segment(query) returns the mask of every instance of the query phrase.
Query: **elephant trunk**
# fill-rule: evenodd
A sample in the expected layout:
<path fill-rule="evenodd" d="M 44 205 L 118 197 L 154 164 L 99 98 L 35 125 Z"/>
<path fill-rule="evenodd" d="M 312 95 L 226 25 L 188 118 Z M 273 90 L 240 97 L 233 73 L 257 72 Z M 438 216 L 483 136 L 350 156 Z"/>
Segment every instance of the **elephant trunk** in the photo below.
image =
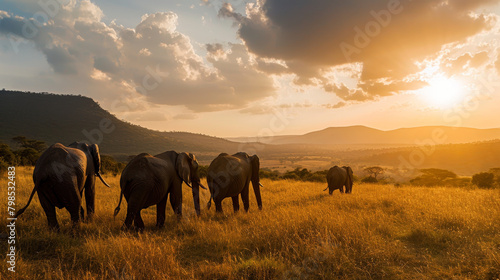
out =
<path fill-rule="evenodd" d="M 210 210 L 212 201 L 214 196 L 213 187 L 213 183 L 211 183 L 210 179 L 207 175 L 207 183 L 209 187 L 210 195 L 209 202 L 208 200 L 207 206 L 207 210 Z"/>
<path fill-rule="evenodd" d="M 98 176 L 100 180 L 101 180 L 103 184 L 109 188 L 111 187 L 104 181 L 104 180 L 101 176 L 99 172 L 98 173 L 97 171 L 96 176 Z"/>
<path fill-rule="evenodd" d="M 254 191 L 258 206 L 259 210 L 262 210 L 262 202 L 260 190 L 260 186 L 261 186 L 260 182 L 256 181 L 258 182 L 252 182 L 253 187 Z"/>
<path fill-rule="evenodd" d="M 193 186 L 192 190 L 194 205 L 197 216 L 198 215 L 199 217 L 201 213 L 200 208 L 200 199 L 199 195 L 200 189 L 200 185 L 199 181 L 193 181 Z"/>

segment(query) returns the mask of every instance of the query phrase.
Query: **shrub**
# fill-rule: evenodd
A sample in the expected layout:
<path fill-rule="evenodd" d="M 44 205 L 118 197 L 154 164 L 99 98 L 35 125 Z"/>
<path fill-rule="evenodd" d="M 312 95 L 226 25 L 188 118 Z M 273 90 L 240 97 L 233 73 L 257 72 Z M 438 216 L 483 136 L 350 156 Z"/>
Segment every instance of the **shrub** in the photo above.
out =
<path fill-rule="evenodd" d="M 413 185 L 426 186 L 430 186 L 443 185 L 446 180 L 457 178 L 456 174 L 450 171 L 441 169 L 431 168 L 429 169 L 421 169 L 420 172 L 424 174 L 421 175 L 409 181 Z"/>
<path fill-rule="evenodd" d="M 4 163 L 12 165 L 15 165 L 17 160 L 16 161 L 16 157 L 14 153 L 11 149 L 7 144 L 0 143 L 0 159 L 2 159 Z"/>
<path fill-rule="evenodd" d="M 0 156 L 0 175 L 1 175 L 5 174 L 8 169 L 9 165 L 7 162 L 3 161 L 3 160 Z"/>
<path fill-rule="evenodd" d="M 263 168 L 259 170 L 259 175 L 262 180 L 264 178 L 274 180 L 279 180 L 281 177 L 280 173 L 278 171 L 274 171 L 267 168 Z"/>
<path fill-rule="evenodd" d="M 472 183 L 480 188 L 493 188 L 494 182 L 494 175 L 493 173 L 483 172 L 481 173 L 475 174 L 472 178 Z"/>
<path fill-rule="evenodd" d="M 111 174 L 114 176 L 118 175 L 125 168 L 126 164 L 121 162 L 117 162 L 112 156 L 105 155 L 101 155 L 101 170 L 100 170 L 102 174 Z"/>
<path fill-rule="evenodd" d="M 26 166 L 35 165 L 35 164 L 37 160 L 40 156 L 40 152 L 36 150 L 33 148 L 26 148 L 15 151 L 15 155 L 16 155 L 18 160 L 17 161 L 19 165 Z"/>
<path fill-rule="evenodd" d="M 296 180 L 300 180 L 300 178 L 297 174 L 289 172 L 285 173 L 282 177 L 283 179 Z"/>
<path fill-rule="evenodd" d="M 458 187 L 466 187 L 470 186 L 471 182 L 471 178 L 452 178 L 444 181 L 444 184 L 447 185 Z"/>
<path fill-rule="evenodd" d="M 378 183 L 378 180 L 375 178 L 371 176 L 367 177 L 365 177 L 360 181 L 363 183 Z"/>

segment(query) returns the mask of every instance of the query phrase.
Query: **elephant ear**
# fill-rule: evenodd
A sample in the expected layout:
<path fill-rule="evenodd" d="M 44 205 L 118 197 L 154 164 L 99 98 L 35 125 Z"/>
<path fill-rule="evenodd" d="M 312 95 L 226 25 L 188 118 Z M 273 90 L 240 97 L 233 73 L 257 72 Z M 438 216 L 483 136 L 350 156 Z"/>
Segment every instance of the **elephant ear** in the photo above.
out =
<path fill-rule="evenodd" d="M 183 181 L 189 184 L 190 184 L 191 172 L 191 168 L 190 168 L 192 160 L 192 159 L 188 154 L 184 153 L 180 153 L 177 158 L 176 165 L 176 169 L 179 176 Z"/>
<path fill-rule="evenodd" d="M 100 156 L 99 149 L 97 144 L 93 144 L 89 146 L 90 155 L 92 156 L 92 159 L 94 167 L 94 172 L 97 174 L 101 173 L 100 172 L 101 161 Z"/>
<path fill-rule="evenodd" d="M 250 157 L 250 159 L 252 167 L 252 181 L 259 181 L 259 177 L 260 161 L 259 157 L 256 155 L 254 155 Z"/>
<path fill-rule="evenodd" d="M 342 167 L 346 170 L 347 174 L 347 179 L 349 184 L 352 184 L 353 180 L 353 172 L 352 168 L 348 166 L 346 166 Z"/>
<path fill-rule="evenodd" d="M 197 172 L 199 165 L 197 160 L 194 154 L 190 153 L 188 153 L 189 159 L 190 157 L 190 162 L 192 170 L 192 172 Z M 193 174 L 191 175 L 195 175 L 197 174 Z"/>

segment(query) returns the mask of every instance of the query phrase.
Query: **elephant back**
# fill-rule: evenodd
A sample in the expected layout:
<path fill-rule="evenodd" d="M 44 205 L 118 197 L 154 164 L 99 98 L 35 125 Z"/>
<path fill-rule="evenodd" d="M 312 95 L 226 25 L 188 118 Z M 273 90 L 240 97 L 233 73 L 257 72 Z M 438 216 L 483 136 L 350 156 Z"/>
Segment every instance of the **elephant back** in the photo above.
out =
<path fill-rule="evenodd" d="M 152 156 L 146 153 L 141 153 L 143 154 L 138 155 L 127 164 L 122 173 L 120 180 L 120 185 L 122 190 L 129 184 L 134 181 L 143 182 L 150 180 L 159 176 L 158 170 L 164 170 L 169 168 L 173 168 L 172 164 L 166 161 Z"/>
<path fill-rule="evenodd" d="M 347 174 L 346 170 L 345 169 L 338 166 L 333 166 L 335 167 L 330 168 L 328 172 L 327 173 L 327 181 L 333 183 L 337 183 L 344 182 L 346 178 Z"/>
<path fill-rule="evenodd" d="M 84 172 L 85 163 L 83 162 L 86 157 L 82 151 L 66 147 L 60 143 L 56 143 L 48 148 L 40 157 L 35 164 L 34 175 L 34 180 L 36 184 L 43 180 L 58 179 L 58 180 L 68 172 L 75 171 Z"/>

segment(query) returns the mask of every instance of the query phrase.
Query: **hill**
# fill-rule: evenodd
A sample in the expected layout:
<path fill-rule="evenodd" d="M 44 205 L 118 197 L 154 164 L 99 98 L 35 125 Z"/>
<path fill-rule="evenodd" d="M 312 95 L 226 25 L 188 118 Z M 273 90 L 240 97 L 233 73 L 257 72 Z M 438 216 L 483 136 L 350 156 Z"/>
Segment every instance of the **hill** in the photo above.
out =
<path fill-rule="evenodd" d="M 427 139 L 432 138 L 433 134 L 437 131 L 443 135 L 443 140 L 441 144 L 454 144 L 493 140 L 500 139 L 500 128 L 488 129 L 481 129 L 461 127 L 433 126 L 406 128 L 384 131 L 364 126 L 349 126 L 347 127 L 332 127 L 302 135 L 296 135 L 276 136 L 272 138 L 264 138 L 260 139 L 263 143 L 282 144 L 307 144 L 328 146 L 337 145 L 376 145 L 395 146 L 420 145 L 419 143 Z M 240 137 L 238 138 L 228 138 L 229 140 L 242 142 L 249 141 L 255 141 L 256 139 Z"/>
<path fill-rule="evenodd" d="M 492 141 L 462 144 L 452 144 L 440 145 L 433 147 L 423 147 L 425 146 L 407 148 L 380 150 L 372 154 L 359 154 L 355 161 L 361 165 L 379 165 L 404 169 L 410 166 L 417 169 L 428 168 L 438 168 L 451 170 L 457 174 L 470 176 L 476 173 L 486 171 L 500 166 L 500 141 L 494 140 Z"/>
<path fill-rule="evenodd" d="M 452 144 L 457 143 L 493 139 L 500 134 L 499 129 L 483 129 L 440 127 L 405 128 L 389 131 L 384 131 L 361 126 L 329 128 L 299 136 L 276 136 L 270 144 L 254 143 L 239 143 L 220 138 L 185 132 L 161 132 L 148 129 L 122 121 L 102 108 L 91 98 L 81 96 L 45 94 L 2 90 L 0 94 L 0 142 L 12 144 L 11 139 L 20 135 L 44 141 L 49 145 L 58 142 L 66 144 L 79 140 L 99 143 L 102 153 L 115 156 L 120 160 L 126 160 L 128 156 L 144 152 L 154 154 L 170 150 L 195 152 L 201 164 L 208 165 L 215 156 L 222 152 L 233 153 L 241 151 L 259 155 L 261 159 L 261 167 L 283 172 L 299 167 L 315 170 L 323 170 L 335 165 L 352 165 L 358 173 L 368 165 L 379 165 L 395 168 L 401 165 L 401 157 L 408 159 L 413 152 L 421 150 L 418 140 L 431 139 L 434 131 L 439 130 L 445 136 L 443 141 L 434 146 L 431 154 L 425 156 L 424 162 L 415 168 L 439 168 L 451 170 L 461 175 L 469 175 L 500 166 L 500 141 L 462 144 Z"/>
<path fill-rule="evenodd" d="M 72 142 L 85 140 L 100 144 L 101 153 L 126 156 L 146 152 L 154 154 L 168 150 L 186 151 L 193 152 L 206 156 L 215 154 L 224 151 L 229 153 L 236 152 L 240 144 L 223 139 L 204 135 L 182 132 L 161 132 L 148 129 L 122 121 L 102 108 L 93 99 L 82 96 L 46 94 L 1 90 L 0 95 L 0 141 L 10 144 L 13 137 L 20 135 L 44 141 L 49 145 L 57 142 L 68 144 Z"/>

